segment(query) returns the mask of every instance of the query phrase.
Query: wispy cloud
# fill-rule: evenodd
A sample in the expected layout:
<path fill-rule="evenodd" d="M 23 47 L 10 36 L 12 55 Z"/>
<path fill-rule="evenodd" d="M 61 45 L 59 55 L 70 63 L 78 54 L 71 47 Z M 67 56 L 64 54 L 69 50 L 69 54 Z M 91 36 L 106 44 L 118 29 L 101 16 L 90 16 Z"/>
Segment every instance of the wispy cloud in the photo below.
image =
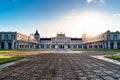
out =
<path fill-rule="evenodd" d="M 98 0 L 102 3 L 105 3 L 105 0 Z"/>
<path fill-rule="evenodd" d="M 120 13 L 115 13 L 117 14 L 113 14 L 113 17 L 120 17 Z"/>
<path fill-rule="evenodd" d="M 61 17 L 61 18 L 57 20 L 52 22 L 54 24 L 49 24 L 48 26 L 50 27 L 48 32 L 55 32 L 59 30 L 63 32 L 67 32 L 65 33 L 68 34 L 67 36 L 71 35 L 72 37 L 77 36 L 79 37 L 82 33 L 83 35 L 84 30 L 85 30 L 92 35 L 98 34 L 99 33 L 104 31 L 102 30 L 107 30 L 108 28 L 106 25 L 110 23 L 106 17 L 106 15 L 102 13 L 94 11 L 85 11 L 81 12 L 72 10 L 74 11 L 68 14 L 70 15 L 65 15 Z M 93 33 L 93 29 L 97 30 L 96 32 L 94 31 Z M 99 32 L 98 30 L 99 28 Z"/>
<path fill-rule="evenodd" d="M 87 0 L 87 3 L 90 3 L 96 1 L 94 0 Z"/>
<path fill-rule="evenodd" d="M 94 1 L 94 3 L 99 2 L 103 4 L 105 3 L 105 0 L 86 0 L 88 4 L 89 3 L 93 3 Z"/>

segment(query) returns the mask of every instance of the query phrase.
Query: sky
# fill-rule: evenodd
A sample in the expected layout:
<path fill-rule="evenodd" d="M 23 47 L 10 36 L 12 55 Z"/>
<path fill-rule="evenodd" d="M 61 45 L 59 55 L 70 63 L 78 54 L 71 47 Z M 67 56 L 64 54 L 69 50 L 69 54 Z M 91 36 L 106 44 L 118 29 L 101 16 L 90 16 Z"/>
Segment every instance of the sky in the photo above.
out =
<path fill-rule="evenodd" d="M 0 31 L 16 31 L 27 35 L 34 34 L 36 30 L 38 30 L 40 34 L 41 37 L 53 37 L 57 35 L 55 34 L 61 32 L 66 34 L 66 36 L 71 37 L 81 37 L 84 32 L 85 32 L 90 35 L 94 35 L 93 36 L 104 32 L 108 30 L 113 31 L 120 31 L 120 0 L 0 0 Z"/>

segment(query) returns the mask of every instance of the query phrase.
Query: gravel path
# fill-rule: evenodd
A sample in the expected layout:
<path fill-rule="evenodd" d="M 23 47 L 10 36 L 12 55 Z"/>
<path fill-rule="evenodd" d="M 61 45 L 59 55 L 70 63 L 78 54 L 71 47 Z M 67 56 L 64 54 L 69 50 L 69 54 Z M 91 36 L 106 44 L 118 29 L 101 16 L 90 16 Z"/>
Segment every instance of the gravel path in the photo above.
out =
<path fill-rule="evenodd" d="M 73 53 L 58 53 L 58 54 L 54 52 L 55 53 L 45 53 L 28 57 L 29 60 L 27 61 L 22 62 L 15 65 L 10 66 L 6 68 L 1 71 L 0 72 L 0 80 L 120 80 L 120 66 L 106 61 L 104 61 L 91 57 L 93 55 L 98 55 L 113 54 L 111 53 L 105 53 L 91 52 Z"/>

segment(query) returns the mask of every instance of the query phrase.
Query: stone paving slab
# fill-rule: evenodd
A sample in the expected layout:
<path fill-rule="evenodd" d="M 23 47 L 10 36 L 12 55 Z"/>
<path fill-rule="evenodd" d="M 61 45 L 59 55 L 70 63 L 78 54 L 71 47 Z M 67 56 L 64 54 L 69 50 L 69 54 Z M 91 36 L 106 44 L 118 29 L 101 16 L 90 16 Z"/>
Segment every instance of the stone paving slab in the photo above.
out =
<path fill-rule="evenodd" d="M 64 50 L 63 54 L 61 51 L 59 55 L 57 51 L 55 52 L 54 50 L 54 53 L 45 53 L 28 57 L 28 60 L 26 61 L 21 62 L 3 69 L 3 70 L 0 71 L 0 80 L 120 80 L 120 65 L 118 65 L 105 61 L 91 57 L 91 56 L 98 55 L 105 55 L 114 54 L 112 53 L 107 53 L 89 52 L 81 52 L 76 54 L 74 53 L 66 53 Z"/>

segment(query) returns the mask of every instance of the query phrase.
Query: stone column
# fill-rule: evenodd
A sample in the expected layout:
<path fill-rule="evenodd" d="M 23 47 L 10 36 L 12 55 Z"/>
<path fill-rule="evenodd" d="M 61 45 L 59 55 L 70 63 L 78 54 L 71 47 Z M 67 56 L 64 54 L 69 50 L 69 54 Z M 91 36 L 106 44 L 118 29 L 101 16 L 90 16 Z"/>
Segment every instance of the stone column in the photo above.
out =
<path fill-rule="evenodd" d="M 58 49 L 58 45 L 55 45 L 55 49 Z"/>
<path fill-rule="evenodd" d="M 39 43 L 39 49 L 41 49 L 41 45 Z M 35 45 L 36 47 L 36 44 Z"/>
<path fill-rule="evenodd" d="M 47 47 L 47 45 L 45 45 L 44 48 L 45 50 Z"/>
<path fill-rule="evenodd" d="M 17 49 L 20 49 L 20 43 L 18 41 L 17 45 Z"/>
<path fill-rule="evenodd" d="M 114 45 L 114 49 L 118 49 L 118 44 L 115 40 Z"/>
<path fill-rule="evenodd" d="M 32 48 L 35 49 L 35 44 L 32 44 Z"/>
<path fill-rule="evenodd" d="M 82 45 L 82 49 L 85 49 L 83 47 L 83 43 Z"/>
<path fill-rule="evenodd" d="M 50 43 L 50 49 L 52 49 L 51 45 L 52 46 Z"/>
<path fill-rule="evenodd" d="M 15 49 L 17 49 L 17 43 L 15 43 Z"/>
<path fill-rule="evenodd" d="M 8 42 L 6 40 L 4 43 L 5 49 L 8 49 Z"/>
<path fill-rule="evenodd" d="M 25 49 L 26 47 L 26 43 L 25 46 L 24 44 L 22 48 Z"/>
<path fill-rule="evenodd" d="M 110 49 L 111 45 L 110 47 L 110 42 L 108 42 L 108 49 Z"/>
<path fill-rule="evenodd" d="M 105 41 L 104 45 L 104 49 L 107 49 L 107 43 Z"/>
<path fill-rule="evenodd" d="M 87 48 L 88 50 L 89 48 L 89 44 L 86 44 Z"/>
<path fill-rule="evenodd" d="M 68 49 L 68 46 L 66 45 L 63 46 L 65 47 L 63 48 Z"/>
<path fill-rule="evenodd" d="M 71 49 L 73 49 L 73 44 L 70 45 Z"/>
<path fill-rule="evenodd" d="M 93 45 L 92 49 L 95 49 L 95 43 L 93 43 Z"/>
<path fill-rule="evenodd" d="M 12 43 L 12 49 L 14 49 L 14 40 Z"/>
<path fill-rule="evenodd" d="M 78 50 L 78 46 L 77 44 L 77 48 Z"/>
<path fill-rule="evenodd" d="M 102 43 L 102 49 L 106 49 L 104 47 L 104 43 Z"/>
<path fill-rule="evenodd" d="M 100 48 L 98 43 L 97 45 L 97 49 L 99 49 Z"/>

